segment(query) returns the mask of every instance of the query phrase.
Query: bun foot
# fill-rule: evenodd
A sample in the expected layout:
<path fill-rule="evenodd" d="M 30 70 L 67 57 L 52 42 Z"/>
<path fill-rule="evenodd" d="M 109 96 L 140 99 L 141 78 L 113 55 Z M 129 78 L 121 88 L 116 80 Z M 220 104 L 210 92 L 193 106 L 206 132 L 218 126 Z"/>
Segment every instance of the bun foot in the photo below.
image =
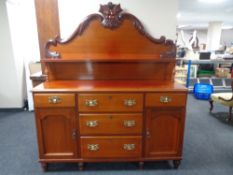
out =
<path fill-rule="evenodd" d="M 83 162 L 79 162 L 78 165 L 80 171 L 83 171 L 84 169 L 84 163 Z"/>
<path fill-rule="evenodd" d="M 139 168 L 141 171 L 144 167 L 144 162 L 139 162 Z"/>
<path fill-rule="evenodd" d="M 173 160 L 173 164 L 175 169 L 178 169 L 181 162 L 180 160 Z"/>

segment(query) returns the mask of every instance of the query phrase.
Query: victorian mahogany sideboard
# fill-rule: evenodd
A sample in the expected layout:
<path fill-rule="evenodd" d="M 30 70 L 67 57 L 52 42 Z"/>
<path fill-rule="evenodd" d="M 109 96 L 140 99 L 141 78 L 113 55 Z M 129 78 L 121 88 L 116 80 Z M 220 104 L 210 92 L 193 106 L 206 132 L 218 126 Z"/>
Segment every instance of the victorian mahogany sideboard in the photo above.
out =
<path fill-rule="evenodd" d="M 142 169 L 144 161 L 172 160 L 175 168 L 179 166 L 182 155 L 182 150 L 185 120 L 187 91 L 184 87 L 174 82 L 174 73 L 176 48 L 173 42 L 162 37 L 155 39 L 148 34 L 139 20 L 131 14 L 123 12 L 120 5 L 109 3 L 100 7 L 100 14 L 91 14 L 86 19 L 66 41 L 58 36 L 54 39 L 49 40 L 46 45 L 46 57 L 42 60 L 48 80 L 33 89 L 35 109 L 35 115 L 39 149 L 39 161 L 45 170 L 48 164 L 54 162 L 77 162 L 81 170 L 84 162 L 133 161 L 137 161 Z"/>

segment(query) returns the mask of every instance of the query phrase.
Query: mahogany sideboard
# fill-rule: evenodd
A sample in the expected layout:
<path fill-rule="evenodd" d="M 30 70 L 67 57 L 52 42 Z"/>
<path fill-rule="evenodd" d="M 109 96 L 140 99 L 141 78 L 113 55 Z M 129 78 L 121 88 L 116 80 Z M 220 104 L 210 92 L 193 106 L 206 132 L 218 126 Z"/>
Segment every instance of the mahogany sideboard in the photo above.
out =
<path fill-rule="evenodd" d="M 77 162 L 81 170 L 85 162 L 136 161 L 142 169 L 144 161 L 172 160 L 175 168 L 179 166 L 182 156 L 182 150 L 184 131 L 186 107 L 187 89 L 174 81 L 174 75 L 176 48 L 173 42 L 163 37 L 156 39 L 148 34 L 139 20 L 131 14 L 123 12 L 120 6 L 110 3 L 100 6 L 100 14 L 91 14 L 81 23 L 73 34 L 65 41 L 58 36 L 48 41 L 45 47 L 46 56 L 42 60 L 48 80 L 33 89 L 35 113 L 39 152 L 39 161 L 45 171 L 49 162 Z"/>

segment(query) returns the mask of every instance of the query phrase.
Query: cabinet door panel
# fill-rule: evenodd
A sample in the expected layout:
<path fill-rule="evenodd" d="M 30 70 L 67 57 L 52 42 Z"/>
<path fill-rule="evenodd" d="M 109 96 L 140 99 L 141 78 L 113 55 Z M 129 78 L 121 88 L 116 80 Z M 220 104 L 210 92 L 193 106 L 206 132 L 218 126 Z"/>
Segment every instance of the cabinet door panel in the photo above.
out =
<path fill-rule="evenodd" d="M 39 143 L 40 157 L 43 158 L 72 158 L 76 156 L 76 141 L 74 137 L 75 131 L 75 110 L 71 108 L 57 109 L 45 109 L 39 108 L 41 109 L 36 109 L 36 115 L 38 134 L 39 140 L 38 138 Z"/>
<path fill-rule="evenodd" d="M 147 109 L 147 124 L 146 151 L 146 155 L 150 157 L 158 157 L 181 156 L 182 145 L 183 137 L 184 113 L 183 109 L 177 108 L 179 109 L 159 108 L 155 108 L 151 109 Z"/>

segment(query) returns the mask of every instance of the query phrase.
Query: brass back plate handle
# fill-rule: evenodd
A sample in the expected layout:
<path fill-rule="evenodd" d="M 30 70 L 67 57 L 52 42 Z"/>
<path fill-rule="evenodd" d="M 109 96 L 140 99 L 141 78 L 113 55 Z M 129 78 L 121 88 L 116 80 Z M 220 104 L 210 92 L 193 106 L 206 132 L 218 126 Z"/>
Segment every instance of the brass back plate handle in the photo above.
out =
<path fill-rule="evenodd" d="M 48 98 L 48 102 L 53 104 L 57 104 L 62 102 L 62 99 L 60 97 L 56 96 L 51 96 L 49 97 Z"/>
<path fill-rule="evenodd" d="M 136 105 L 136 100 L 134 99 L 125 99 L 124 101 L 124 105 L 130 107 Z"/>
<path fill-rule="evenodd" d="M 89 107 L 94 107 L 98 105 L 98 101 L 95 99 L 91 100 L 87 100 L 85 101 L 85 105 Z"/>
<path fill-rule="evenodd" d="M 135 149 L 135 144 L 124 144 L 123 146 L 124 150 L 131 151 Z"/>
<path fill-rule="evenodd" d="M 160 102 L 163 103 L 168 103 L 172 101 L 171 97 L 167 96 L 161 96 L 160 98 Z"/>
<path fill-rule="evenodd" d="M 124 126 L 127 127 L 134 127 L 136 124 L 135 120 L 125 120 L 124 122 Z"/>
<path fill-rule="evenodd" d="M 99 149 L 99 144 L 88 144 L 87 147 L 88 150 L 93 151 L 98 151 Z"/>
<path fill-rule="evenodd" d="M 86 122 L 86 126 L 94 128 L 93 127 L 99 126 L 98 125 L 98 121 L 96 120 L 92 120 L 94 121 L 88 121 Z"/>

